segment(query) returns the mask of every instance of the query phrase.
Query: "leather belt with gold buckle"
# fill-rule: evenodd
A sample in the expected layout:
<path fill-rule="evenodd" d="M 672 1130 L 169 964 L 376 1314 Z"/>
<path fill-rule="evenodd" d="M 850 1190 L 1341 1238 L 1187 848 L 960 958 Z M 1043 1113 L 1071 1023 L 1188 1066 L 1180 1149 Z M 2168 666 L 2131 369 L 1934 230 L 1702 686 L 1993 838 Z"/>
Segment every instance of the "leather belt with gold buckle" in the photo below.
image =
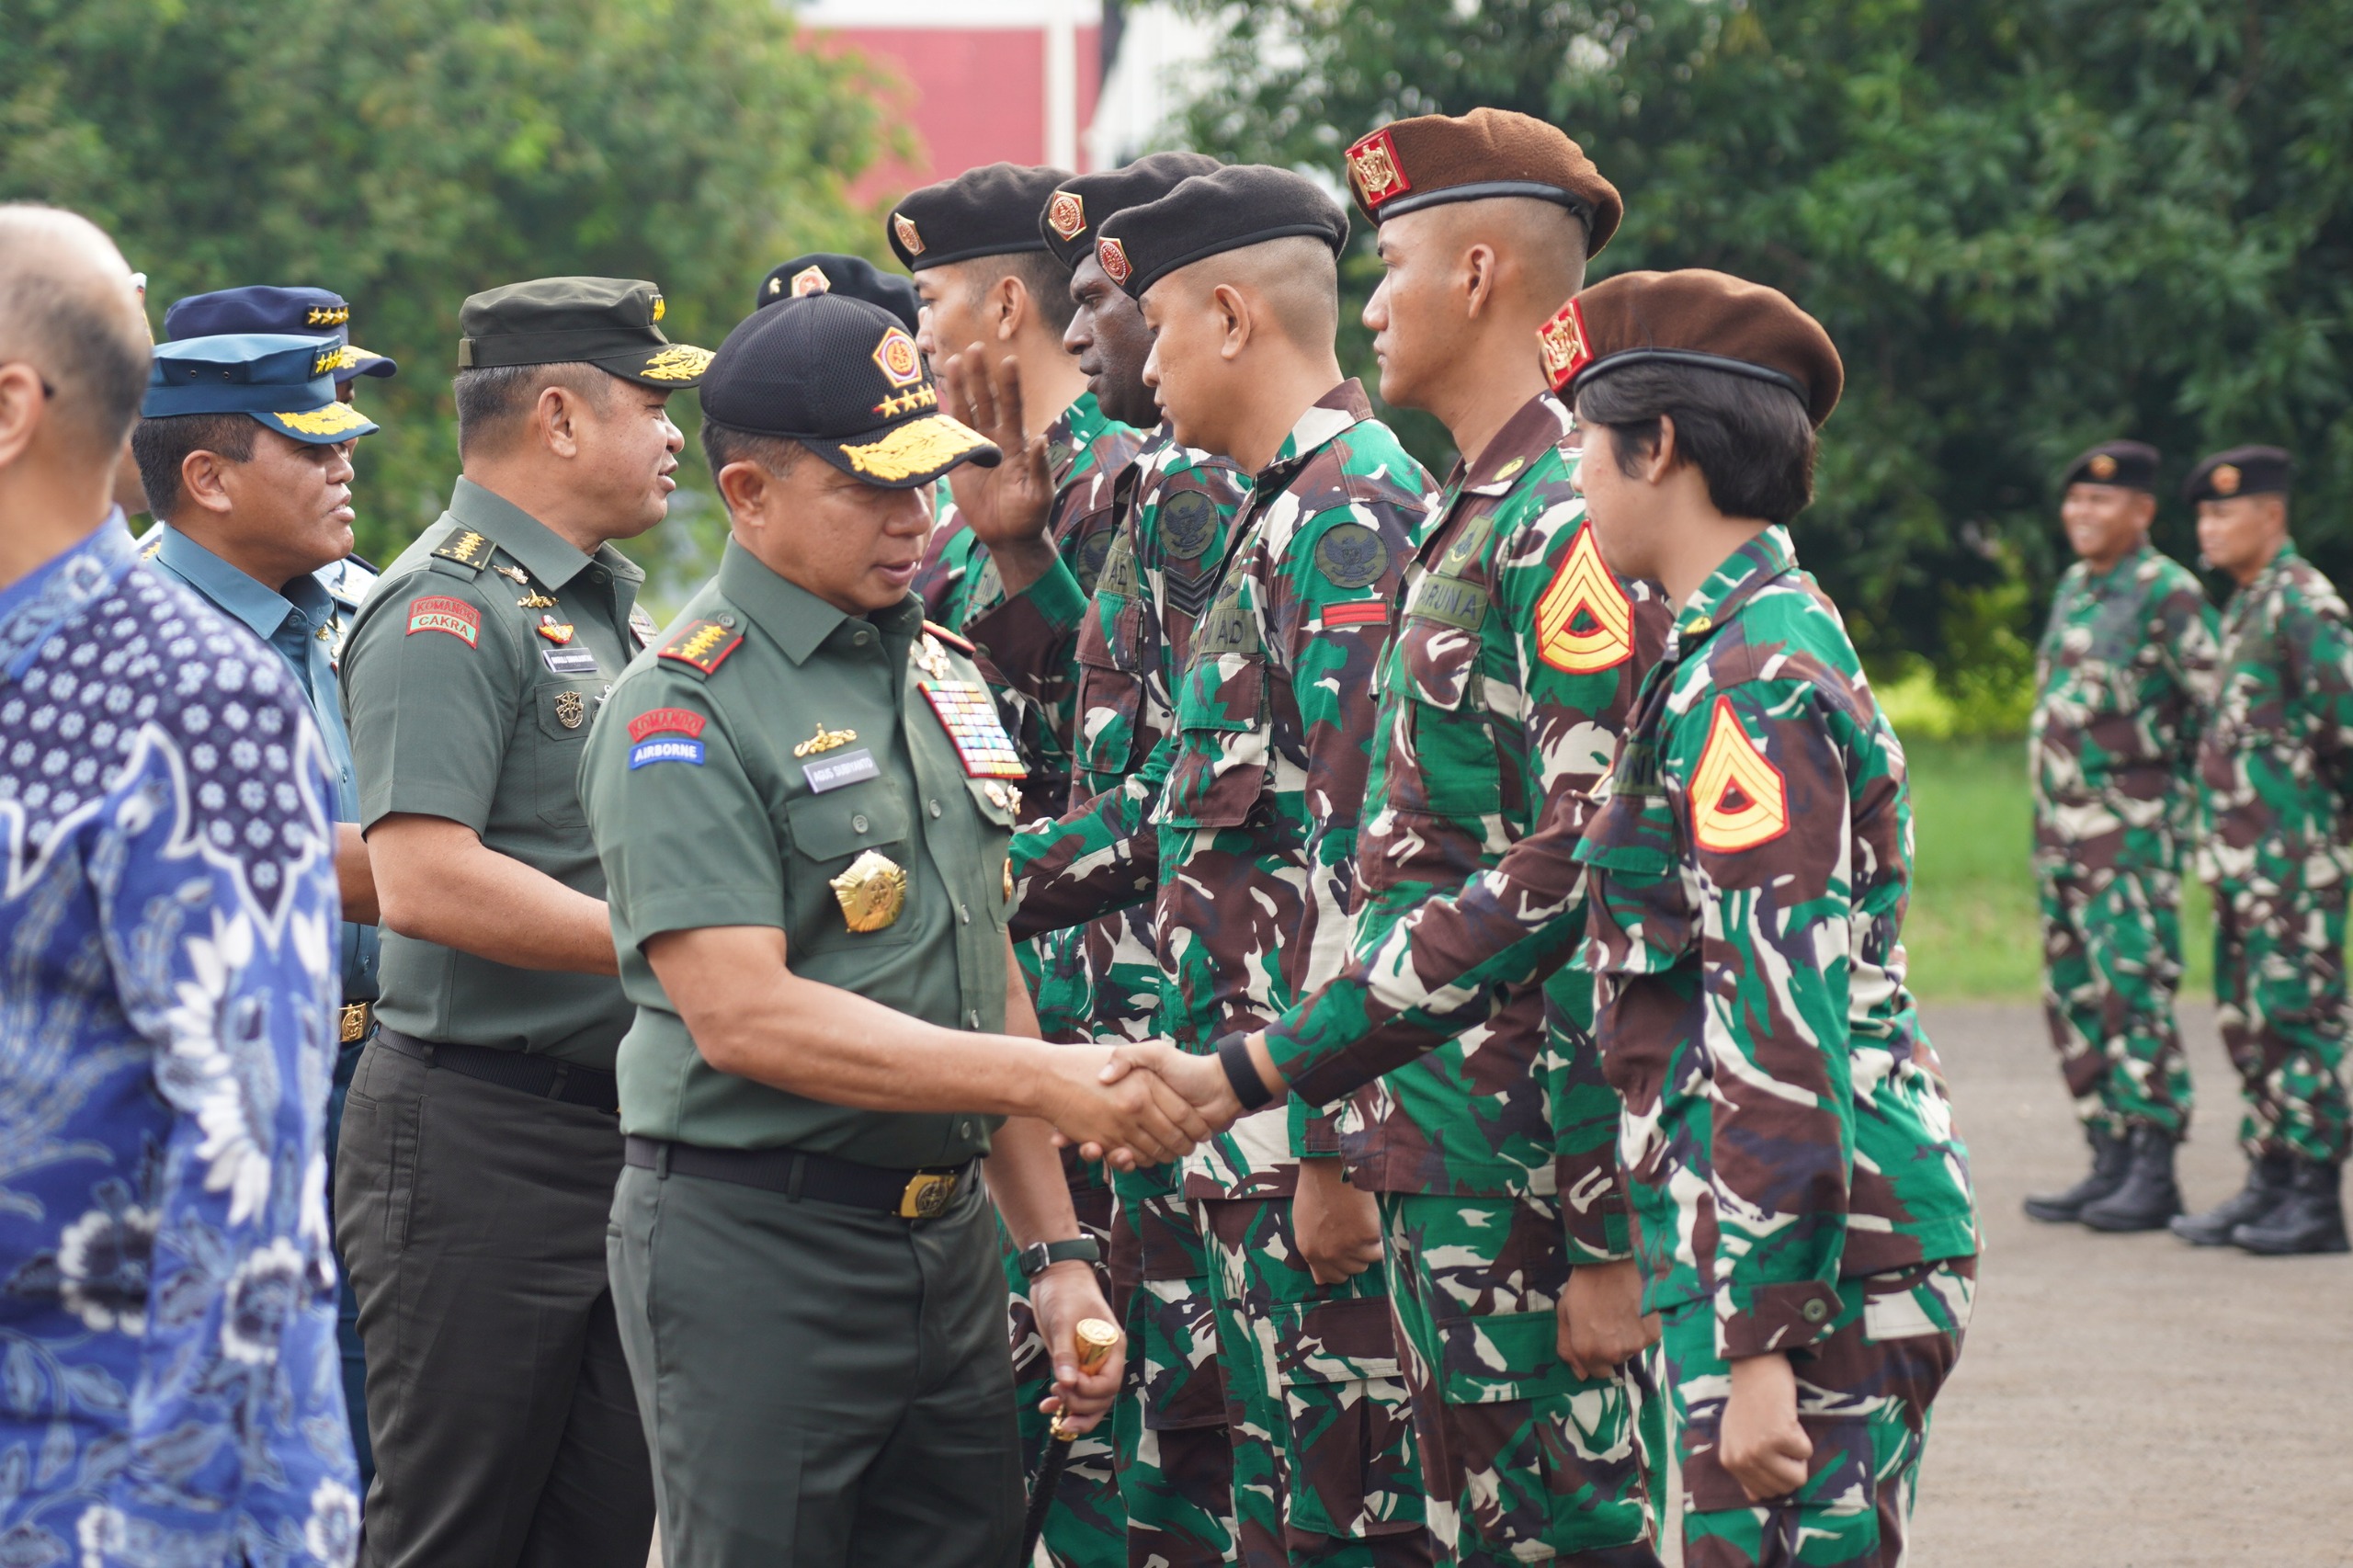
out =
<path fill-rule="evenodd" d="M 365 1040 L 372 1022 L 372 1004 L 368 1002 L 354 1002 L 342 1005 L 339 1016 L 339 1041 L 346 1046 Z"/>
<path fill-rule="evenodd" d="M 909 1179 L 901 1199 L 898 1213 L 901 1218 L 929 1219 L 943 1213 L 953 1200 L 961 1181 L 960 1173 L 917 1172 Z"/>

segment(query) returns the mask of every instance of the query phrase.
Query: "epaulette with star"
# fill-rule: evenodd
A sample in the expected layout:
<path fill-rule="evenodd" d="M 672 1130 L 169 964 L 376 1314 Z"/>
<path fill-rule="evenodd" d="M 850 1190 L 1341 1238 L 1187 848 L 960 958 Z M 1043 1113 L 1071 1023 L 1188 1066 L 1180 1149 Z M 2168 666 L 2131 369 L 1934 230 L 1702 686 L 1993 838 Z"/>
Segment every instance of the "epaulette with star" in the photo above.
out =
<path fill-rule="evenodd" d="M 465 575 L 477 575 L 491 563 L 495 547 L 483 535 L 470 529 L 458 529 L 439 547 L 429 553 L 436 562 L 445 561 L 465 569 Z"/>
<path fill-rule="evenodd" d="M 699 619 L 688 622 L 657 651 L 660 658 L 676 661 L 707 676 L 715 672 L 722 663 L 744 643 L 742 631 L 713 619 Z"/>

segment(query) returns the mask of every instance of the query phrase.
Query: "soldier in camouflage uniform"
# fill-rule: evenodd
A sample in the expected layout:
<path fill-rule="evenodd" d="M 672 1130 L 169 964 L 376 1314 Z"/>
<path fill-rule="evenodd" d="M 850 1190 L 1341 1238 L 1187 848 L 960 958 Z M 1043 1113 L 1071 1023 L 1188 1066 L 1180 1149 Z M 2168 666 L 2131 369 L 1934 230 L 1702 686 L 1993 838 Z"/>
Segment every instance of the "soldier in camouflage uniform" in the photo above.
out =
<path fill-rule="evenodd" d="M 1024 929 L 1074 924 L 1151 896 L 1164 991 L 1162 1028 L 1196 1051 L 1227 1029 L 1263 1023 L 1326 977 L 1344 952 L 1357 824 L 1373 727 L 1371 685 L 1398 573 L 1415 543 L 1427 478 L 1336 368 L 1336 253 L 1347 232 L 1344 214 L 1301 176 L 1240 166 L 1189 178 L 1163 199 L 1108 216 L 1096 239 L 1098 267 L 1142 304 L 1156 338 L 1149 374 L 1182 442 L 1226 454 L 1256 477 L 1173 698 L 1172 734 L 1120 790 L 1016 843 Z M 1243 1563 L 1400 1564 L 1430 1560 L 1403 1388 L 1380 1276 L 1319 1285 L 1296 1245 L 1290 1204 L 1302 1154 L 1338 1153 L 1336 1120 L 1280 1112 L 1239 1125 L 1186 1165 L 1184 1190 L 1209 1246 L 1211 1299 L 1233 1440 L 1238 1557 Z M 1196 1311 L 1155 1293 L 1155 1306 L 1194 1331 Z M 1164 526 L 1162 551 L 1196 549 L 1191 524 L 1176 540 Z"/>
<path fill-rule="evenodd" d="M 1044 224 L 1063 171 L 997 163 L 909 194 L 885 225 L 892 248 L 914 275 L 922 307 L 917 344 L 941 372 L 942 408 L 1021 457 L 981 477 L 949 477 L 959 504 L 941 508 L 915 585 L 928 618 L 971 641 L 1029 772 L 1019 795 L 1029 819 L 1054 813 L 1069 795 L 1074 707 L 1074 627 L 1112 540 L 1114 485 L 1142 442 L 1139 431 L 1107 416 L 1061 339 L 1073 316 L 1069 267 Z M 1125 1530 L 1107 1432 L 1086 1435 L 1073 1450 L 1045 1535 L 1050 1551 L 1065 1568 L 1117 1568 L 1126 1561 Z M 1073 984 L 1082 934 L 1073 931 L 1018 947 L 1045 1040 L 1086 1041 L 1095 1034 Z M 1039 1406 L 1053 1381 L 1051 1352 L 1041 1340 L 1010 1242 L 1005 1260 L 1024 1454 L 1040 1455 L 1050 1418 Z M 1074 1205 L 1086 1232 L 1107 1249 L 1113 1198 L 1102 1169 L 1067 1154 L 1064 1163 Z M 1029 411 L 1061 410 L 1032 433 Z M 1009 351 L 1012 371 L 995 362 Z"/>
<path fill-rule="evenodd" d="M 2298 553 L 2288 536 L 2289 456 L 2279 449 L 2256 447 L 2215 453 L 2192 472 L 2185 494 L 2197 506 L 2202 553 L 2238 585 L 2222 617 L 2219 697 L 2198 755 L 2204 805 L 2199 870 L 2214 893 L 2218 1018 L 2246 1102 L 2239 1140 L 2251 1165 L 2245 1188 L 2210 1212 L 2176 1221 L 2175 1233 L 2200 1245 L 2230 1244 L 2262 1254 L 2347 1251 L 2340 1177 L 2347 1145 L 2347 1096 L 2341 1074 L 2345 1035 L 2347 876 L 2353 871 L 2345 801 L 2353 784 L 2353 627 L 2336 588 Z"/>
<path fill-rule="evenodd" d="M 2110 441 L 2082 453 L 2065 472 L 2063 519 L 2078 560 L 2060 581 L 2040 647 L 2028 752 L 2035 801 L 2034 850 L 2045 957 L 2044 1001 L 2052 1038 L 2093 1153 L 2089 1175 L 2063 1192 L 2026 1199 L 2029 1217 L 2113 1232 L 2161 1229 L 2182 1207 L 2173 1173 L 2174 1147 L 2187 1131 L 2192 1091 L 2172 1005 L 2181 971 L 2179 913 L 2181 858 L 2196 817 L 2195 756 L 2202 712 L 2213 697 L 2214 613 L 2196 576 L 2149 544 L 2159 453 L 2141 442 Z"/>

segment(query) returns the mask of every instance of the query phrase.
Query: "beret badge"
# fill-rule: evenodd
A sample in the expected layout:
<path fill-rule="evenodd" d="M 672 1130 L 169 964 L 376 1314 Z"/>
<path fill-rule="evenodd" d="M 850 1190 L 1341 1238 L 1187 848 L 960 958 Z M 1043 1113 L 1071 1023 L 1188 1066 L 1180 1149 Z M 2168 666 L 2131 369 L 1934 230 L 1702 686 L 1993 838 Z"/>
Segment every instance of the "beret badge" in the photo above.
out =
<path fill-rule="evenodd" d="M 883 335 L 871 358 L 893 386 L 904 386 L 920 380 L 923 372 L 922 361 L 914 339 L 901 327 L 892 326 Z"/>
<path fill-rule="evenodd" d="M 1083 199 L 1080 195 L 1068 191 L 1056 191 L 1046 212 L 1046 225 L 1061 239 L 1066 243 L 1074 239 L 1086 225 Z"/>
<path fill-rule="evenodd" d="M 1106 237 L 1098 239 L 1097 250 L 1098 263 L 1106 276 L 1115 284 L 1123 284 L 1132 276 L 1133 268 L 1119 239 Z"/>
<path fill-rule="evenodd" d="M 2227 497 L 2237 494 L 2243 483 L 2243 476 L 2239 467 L 2226 463 L 2215 467 L 2210 477 L 2210 486 L 2217 495 Z"/>
<path fill-rule="evenodd" d="M 2086 465 L 2088 473 L 2094 480 L 2104 483 L 2113 478 L 2118 471 L 2117 460 L 2111 455 L 2105 452 L 2095 454 Z"/>
<path fill-rule="evenodd" d="M 1350 177 L 1368 209 L 1413 188 L 1398 160 L 1394 142 L 1387 128 L 1369 135 L 1347 150 L 1346 157 Z"/>
<path fill-rule="evenodd" d="M 1564 391 L 1575 375 L 1592 359 L 1579 302 L 1573 298 L 1537 332 L 1546 377 L 1555 392 Z"/>
<path fill-rule="evenodd" d="M 926 248 L 915 223 L 903 214 L 894 214 L 892 218 L 893 232 L 901 244 L 910 255 L 921 256 Z"/>
<path fill-rule="evenodd" d="M 790 280 L 790 293 L 796 298 L 830 291 L 832 284 L 820 266 L 812 265 L 794 274 Z"/>

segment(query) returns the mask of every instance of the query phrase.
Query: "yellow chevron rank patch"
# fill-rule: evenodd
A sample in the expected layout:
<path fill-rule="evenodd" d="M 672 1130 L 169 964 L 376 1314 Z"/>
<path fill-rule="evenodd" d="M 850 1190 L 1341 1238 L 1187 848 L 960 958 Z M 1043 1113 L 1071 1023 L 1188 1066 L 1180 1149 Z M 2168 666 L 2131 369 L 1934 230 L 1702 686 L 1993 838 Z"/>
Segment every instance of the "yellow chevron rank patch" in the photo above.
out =
<path fill-rule="evenodd" d="M 1693 837 L 1699 848 L 1718 853 L 1733 853 L 1753 848 L 1781 836 L 1790 825 L 1784 777 L 1758 752 L 1726 696 L 1717 697 L 1708 737 L 1690 784 Z"/>
<path fill-rule="evenodd" d="M 1589 522 L 1581 526 L 1570 550 L 1537 606 L 1538 652 L 1545 664 L 1569 674 L 1592 674 L 1614 668 L 1632 656 L 1632 608 L 1622 589 L 1603 562 Z"/>

